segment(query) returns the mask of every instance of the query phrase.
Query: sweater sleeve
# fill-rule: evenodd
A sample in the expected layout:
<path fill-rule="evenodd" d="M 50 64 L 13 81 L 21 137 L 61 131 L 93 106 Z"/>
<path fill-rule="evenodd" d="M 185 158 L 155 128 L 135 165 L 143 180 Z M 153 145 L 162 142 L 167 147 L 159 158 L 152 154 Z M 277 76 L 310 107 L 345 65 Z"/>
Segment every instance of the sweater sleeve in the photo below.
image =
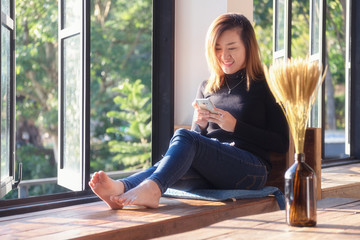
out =
<path fill-rule="evenodd" d="M 196 96 L 196 100 L 198 98 L 204 98 L 204 91 L 206 84 L 207 80 L 205 80 L 199 85 Z M 198 125 L 199 124 L 194 123 L 194 119 L 193 118 L 192 123 L 191 130 L 195 131 L 201 134 L 202 135 L 206 135 L 207 133 L 207 128 L 206 128 L 202 130 Z M 194 117 L 194 114 L 193 115 Z"/>

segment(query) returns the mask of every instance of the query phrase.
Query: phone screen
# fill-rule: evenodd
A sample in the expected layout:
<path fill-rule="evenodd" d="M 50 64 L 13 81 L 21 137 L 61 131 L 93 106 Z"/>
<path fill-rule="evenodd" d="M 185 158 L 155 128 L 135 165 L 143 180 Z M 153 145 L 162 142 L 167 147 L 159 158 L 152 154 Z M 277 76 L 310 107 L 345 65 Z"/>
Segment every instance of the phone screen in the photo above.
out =
<path fill-rule="evenodd" d="M 201 108 L 217 114 L 217 113 L 214 109 L 214 105 L 211 101 L 210 99 L 196 99 L 197 105 Z"/>

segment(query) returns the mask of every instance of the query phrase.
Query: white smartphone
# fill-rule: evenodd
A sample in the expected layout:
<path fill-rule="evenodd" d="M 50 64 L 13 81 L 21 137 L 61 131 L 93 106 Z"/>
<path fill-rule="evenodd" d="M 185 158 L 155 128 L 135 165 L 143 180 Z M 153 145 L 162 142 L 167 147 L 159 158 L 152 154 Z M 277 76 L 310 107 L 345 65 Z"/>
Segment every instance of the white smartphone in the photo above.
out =
<path fill-rule="evenodd" d="M 216 114 L 220 114 L 214 110 L 214 105 L 211 101 L 211 100 L 207 98 L 202 98 L 204 99 L 196 99 L 196 102 L 198 106 L 202 109 L 210 111 L 210 112 Z"/>

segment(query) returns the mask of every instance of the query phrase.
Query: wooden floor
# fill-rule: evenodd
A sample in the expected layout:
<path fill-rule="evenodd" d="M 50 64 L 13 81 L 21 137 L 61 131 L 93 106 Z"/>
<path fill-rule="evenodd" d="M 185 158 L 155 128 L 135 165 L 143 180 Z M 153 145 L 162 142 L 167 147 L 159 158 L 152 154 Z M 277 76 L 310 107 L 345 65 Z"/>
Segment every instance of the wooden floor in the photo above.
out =
<path fill-rule="evenodd" d="M 279 209 L 275 198 L 267 197 L 268 198 L 243 200 L 232 202 L 216 202 L 193 200 L 186 200 L 162 198 L 158 209 L 148 209 L 133 207 L 127 207 L 122 210 L 110 210 L 103 202 L 99 202 L 68 207 L 0 218 L 0 239 L 44 239 L 48 240 L 67 239 L 142 239 L 157 238 L 199 229 L 205 237 L 207 226 L 217 223 L 221 224 L 210 228 L 219 232 L 224 231 L 224 226 L 231 226 L 239 221 L 237 217 L 248 216 L 254 216 L 255 220 L 251 220 L 254 224 L 261 220 L 261 215 L 255 216 L 257 214 L 264 214 L 268 212 L 275 212 Z M 360 198 L 360 164 L 322 169 L 322 198 L 334 197 Z M 275 220 L 279 222 L 277 226 L 281 229 L 285 227 L 284 220 L 284 214 L 279 214 Z M 266 239 L 276 229 L 272 229 L 262 232 L 262 239 Z M 192 238 L 191 234 L 183 238 L 201 239 L 199 236 Z M 359 225 L 353 227 L 349 225 L 350 232 L 355 228 L 360 229 Z M 250 224 L 245 230 L 255 227 Z M 250 235 L 245 239 L 252 239 Z M 215 240 L 220 238 L 215 235 Z M 232 238 L 242 238 L 232 236 Z"/>
<path fill-rule="evenodd" d="M 99 202 L 68 207 L 26 214 L 0 218 L 0 239 L 44 239 L 48 240 L 67 239 L 100 239 L 104 240 L 117 239 L 146 239 L 159 237 L 183 232 L 205 227 L 211 224 L 236 217 L 275 211 L 279 209 L 275 198 L 271 197 L 266 198 L 241 200 L 234 202 L 216 202 L 193 200 L 182 200 L 178 199 L 162 198 L 158 209 L 147 209 L 135 207 L 127 207 L 122 210 L 110 210 L 103 202 Z"/>
<path fill-rule="evenodd" d="M 321 184 L 322 190 L 322 198 L 338 197 L 345 198 L 356 198 L 360 199 L 360 163 L 356 164 L 346 165 L 341 166 L 326 168 L 322 169 L 321 176 L 322 180 Z"/>
<path fill-rule="evenodd" d="M 199 240 L 230 239 L 246 239 L 257 240 L 270 239 L 277 240 L 281 239 L 302 240 L 324 239 L 329 240 L 353 240 L 360 239 L 360 199 L 343 199 L 333 198 L 331 199 L 323 199 L 318 202 L 317 221 L 316 227 L 294 227 L 288 226 L 285 222 L 285 211 L 279 211 L 275 212 L 236 218 L 220 222 L 204 228 L 188 232 L 160 238 L 160 240 L 170 240 L 177 239 L 186 240 L 195 239 Z"/>

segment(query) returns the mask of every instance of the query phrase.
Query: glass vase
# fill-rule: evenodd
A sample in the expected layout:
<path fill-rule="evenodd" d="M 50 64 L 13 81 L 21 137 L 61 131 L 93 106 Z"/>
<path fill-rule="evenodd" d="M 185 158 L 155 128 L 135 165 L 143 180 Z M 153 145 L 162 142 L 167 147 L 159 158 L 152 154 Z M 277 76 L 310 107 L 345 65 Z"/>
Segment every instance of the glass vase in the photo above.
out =
<path fill-rule="evenodd" d="M 317 221 L 316 188 L 316 176 L 314 171 L 309 165 L 305 163 L 305 153 L 295 153 L 295 161 L 293 165 L 286 171 L 285 176 L 285 191 L 286 213 L 286 221 L 288 225 L 302 227 L 308 227 L 315 226 Z"/>

